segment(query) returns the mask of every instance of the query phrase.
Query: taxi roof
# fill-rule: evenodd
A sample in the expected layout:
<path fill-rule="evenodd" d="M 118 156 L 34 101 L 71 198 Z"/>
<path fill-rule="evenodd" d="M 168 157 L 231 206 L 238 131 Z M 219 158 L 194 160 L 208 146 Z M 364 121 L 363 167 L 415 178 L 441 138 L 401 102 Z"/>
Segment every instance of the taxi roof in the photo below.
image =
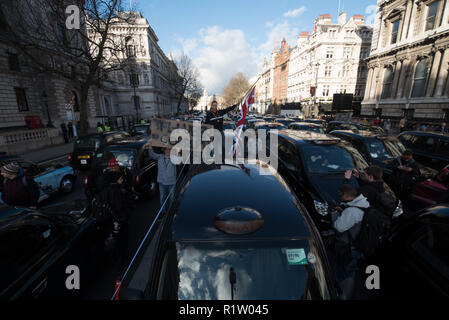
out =
<path fill-rule="evenodd" d="M 171 228 L 172 240 L 177 241 L 195 240 L 208 241 L 219 241 L 276 239 L 288 240 L 309 238 L 310 232 L 305 221 L 307 213 L 300 204 L 285 182 L 272 167 L 268 167 L 264 170 L 270 170 L 272 174 L 268 175 L 260 175 L 259 170 L 264 164 L 256 160 L 249 164 L 245 164 L 243 169 L 236 165 L 193 165 L 189 170 L 185 179 L 180 193 L 175 202 L 175 213 Z M 256 232 L 244 235 L 231 235 L 218 230 L 214 225 L 214 218 L 225 209 L 234 207 L 249 208 L 258 212 L 264 218 L 264 225 Z"/>
<path fill-rule="evenodd" d="M 350 136 L 356 138 L 375 138 L 373 139 L 380 138 L 384 138 L 388 140 L 397 140 L 397 138 L 393 136 L 389 136 L 386 134 L 377 134 L 371 131 L 365 130 L 361 130 L 357 132 L 354 132 L 350 130 L 334 130 L 330 133 L 339 133 Z"/>
<path fill-rule="evenodd" d="M 306 144 L 313 143 L 317 141 L 336 141 L 337 144 L 342 139 L 326 134 L 319 133 L 308 131 L 301 131 L 288 129 L 278 131 L 278 135 L 283 136 L 296 144 Z"/>

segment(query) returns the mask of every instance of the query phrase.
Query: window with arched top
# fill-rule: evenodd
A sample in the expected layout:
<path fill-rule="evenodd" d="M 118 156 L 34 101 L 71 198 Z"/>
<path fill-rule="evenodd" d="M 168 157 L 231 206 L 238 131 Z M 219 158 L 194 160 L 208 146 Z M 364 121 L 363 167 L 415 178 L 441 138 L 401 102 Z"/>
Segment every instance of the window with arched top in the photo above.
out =
<path fill-rule="evenodd" d="M 386 68 L 385 67 L 384 76 L 382 90 L 381 98 L 384 99 L 390 98 L 391 96 L 391 90 L 393 83 L 393 68 L 394 67 L 390 66 Z"/>
<path fill-rule="evenodd" d="M 425 93 L 425 88 L 428 70 L 428 65 L 427 61 L 420 61 L 416 66 L 413 79 L 413 85 L 412 90 L 411 97 L 423 97 Z"/>
<path fill-rule="evenodd" d="M 144 74 L 144 83 L 145 85 L 149 85 L 149 79 L 148 74 Z"/>

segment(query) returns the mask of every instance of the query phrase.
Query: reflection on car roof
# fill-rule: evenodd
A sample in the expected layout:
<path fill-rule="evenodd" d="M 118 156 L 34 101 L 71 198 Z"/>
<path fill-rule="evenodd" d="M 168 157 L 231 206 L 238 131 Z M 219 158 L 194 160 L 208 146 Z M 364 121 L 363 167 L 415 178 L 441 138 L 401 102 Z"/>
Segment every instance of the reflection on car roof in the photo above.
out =
<path fill-rule="evenodd" d="M 284 180 L 271 167 L 254 160 L 251 164 L 246 164 L 243 169 L 235 165 L 193 165 L 189 170 L 184 184 L 179 195 L 174 220 L 172 226 L 172 237 L 175 241 L 186 240 L 231 240 L 281 238 L 285 239 L 308 238 L 309 231 L 304 221 L 303 215 L 308 214 L 301 210 L 297 199 L 291 192 Z M 229 235 L 217 230 L 214 226 L 214 219 L 218 213 L 224 209 L 238 206 L 253 209 L 260 213 L 265 221 L 263 227 L 255 233 L 243 236 Z M 271 175 L 261 175 L 258 170 L 265 166 L 265 170 L 271 170 Z"/>

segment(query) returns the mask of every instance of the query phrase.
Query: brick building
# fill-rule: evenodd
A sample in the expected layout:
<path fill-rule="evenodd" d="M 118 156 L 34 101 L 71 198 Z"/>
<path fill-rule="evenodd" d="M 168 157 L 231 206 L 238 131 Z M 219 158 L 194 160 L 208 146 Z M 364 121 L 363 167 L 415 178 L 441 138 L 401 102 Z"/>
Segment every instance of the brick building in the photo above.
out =
<path fill-rule="evenodd" d="M 277 105 L 284 104 L 287 100 L 288 78 L 289 69 L 290 51 L 290 47 L 284 38 L 281 43 L 279 50 L 275 56 L 274 63 L 274 72 L 273 95 L 273 103 Z"/>

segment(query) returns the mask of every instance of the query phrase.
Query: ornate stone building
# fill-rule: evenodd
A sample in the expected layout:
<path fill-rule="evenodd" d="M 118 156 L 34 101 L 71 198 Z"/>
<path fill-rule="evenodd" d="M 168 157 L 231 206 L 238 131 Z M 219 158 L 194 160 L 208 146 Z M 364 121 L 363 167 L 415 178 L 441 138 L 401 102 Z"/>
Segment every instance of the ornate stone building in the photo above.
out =
<path fill-rule="evenodd" d="M 121 58 L 129 58 L 128 63 L 119 70 L 108 74 L 108 79 L 103 82 L 103 86 L 98 95 L 99 107 L 98 114 L 112 119 L 119 118 L 119 123 L 125 116 L 129 119 L 141 118 L 148 119 L 154 116 L 166 116 L 176 114 L 177 100 L 172 87 L 173 76 L 177 76 L 176 67 L 170 54 L 166 56 L 158 44 L 159 39 L 147 21 L 140 12 L 123 12 L 127 19 L 111 28 L 111 33 L 118 43 L 123 43 L 126 49 Z M 187 106 L 185 101 L 182 105 L 182 110 L 186 110 Z"/>
<path fill-rule="evenodd" d="M 362 106 L 362 116 L 380 116 L 398 120 L 405 116 L 411 120 L 427 122 L 449 120 L 449 83 L 448 79 L 449 63 L 449 2 L 444 0 L 378 0 L 376 18 L 370 56 L 366 60 L 369 67 L 367 85 Z"/>
<path fill-rule="evenodd" d="M 291 50 L 290 57 L 288 80 L 288 90 L 287 94 L 288 102 L 301 102 L 306 116 L 317 115 L 319 106 L 326 110 L 330 109 L 334 93 L 353 93 L 355 101 L 361 102 L 366 82 L 367 70 L 363 59 L 369 55 L 372 33 L 372 28 L 365 24 L 363 15 L 355 15 L 346 20 L 346 12 L 341 12 L 336 23 L 332 23 L 332 17 L 328 14 L 320 15 L 315 21 L 313 33 L 303 32 L 298 36 L 297 45 Z"/>
<path fill-rule="evenodd" d="M 256 113 L 265 114 L 267 111 L 269 106 L 272 102 L 273 93 L 274 73 L 274 60 L 275 54 L 273 53 L 270 60 L 264 59 L 263 69 L 259 78 L 256 84 L 256 90 L 255 94 L 256 96 L 256 100 L 254 105 Z"/>
<path fill-rule="evenodd" d="M 218 105 L 218 109 L 222 109 L 224 105 L 224 97 L 220 95 L 213 94 L 212 96 L 208 95 L 207 89 L 204 89 L 203 94 L 200 99 L 199 99 L 197 104 L 194 108 L 195 111 L 207 111 L 210 109 L 212 101 L 216 100 Z"/>

